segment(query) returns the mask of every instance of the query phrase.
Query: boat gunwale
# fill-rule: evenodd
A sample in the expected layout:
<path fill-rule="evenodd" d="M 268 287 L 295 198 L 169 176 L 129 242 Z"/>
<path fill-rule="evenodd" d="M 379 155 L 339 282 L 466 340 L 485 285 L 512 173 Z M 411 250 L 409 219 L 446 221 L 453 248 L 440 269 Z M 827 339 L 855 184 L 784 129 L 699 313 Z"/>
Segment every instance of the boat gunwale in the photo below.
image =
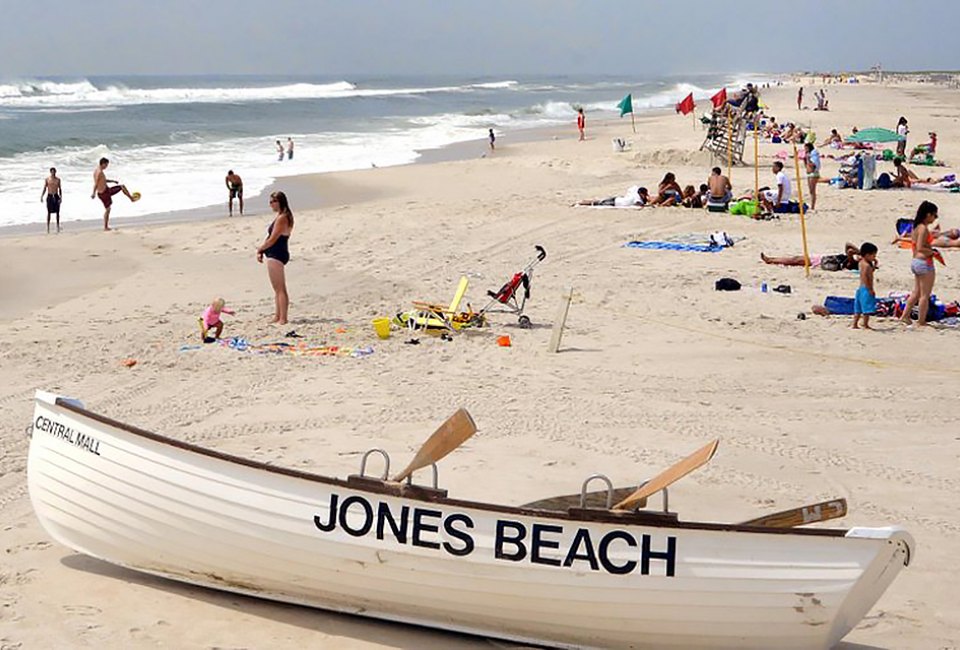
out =
<path fill-rule="evenodd" d="M 436 490 L 423 486 L 390 483 L 367 477 L 361 481 L 346 480 L 269 464 L 203 447 L 136 427 L 86 409 L 75 402 L 58 396 L 52 405 L 151 441 L 222 461 L 276 474 L 357 491 L 424 502 L 520 516 L 554 519 L 573 522 L 615 524 L 658 528 L 826 537 L 845 537 L 849 529 L 829 528 L 777 528 L 713 522 L 679 521 L 658 512 L 617 513 L 609 510 L 575 510 L 576 514 L 564 511 L 543 510 L 449 498 L 444 490 Z"/>

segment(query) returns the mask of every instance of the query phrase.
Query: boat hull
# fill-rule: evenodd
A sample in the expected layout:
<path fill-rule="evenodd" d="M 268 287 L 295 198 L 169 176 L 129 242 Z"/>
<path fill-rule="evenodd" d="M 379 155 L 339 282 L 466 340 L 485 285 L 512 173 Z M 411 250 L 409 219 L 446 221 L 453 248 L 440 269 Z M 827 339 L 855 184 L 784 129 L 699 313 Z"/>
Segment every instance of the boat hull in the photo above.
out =
<path fill-rule="evenodd" d="M 196 448 L 116 423 L 46 393 L 38 393 L 28 465 L 28 480 L 33 507 L 46 532 L 65 546 L 108 562 L 176 580 L 281 601 L 464 632 L 563 647 L 682 648 L 827 648 L 835 644 L 865 615 L 910 558 L 914 540 L 897 528 L 785 534 L 703 524 L 635 523 L 635 519 L 587 521 L 568 516 L 432 497 L 412 497 L 353 483 L 272 468 Z"/>

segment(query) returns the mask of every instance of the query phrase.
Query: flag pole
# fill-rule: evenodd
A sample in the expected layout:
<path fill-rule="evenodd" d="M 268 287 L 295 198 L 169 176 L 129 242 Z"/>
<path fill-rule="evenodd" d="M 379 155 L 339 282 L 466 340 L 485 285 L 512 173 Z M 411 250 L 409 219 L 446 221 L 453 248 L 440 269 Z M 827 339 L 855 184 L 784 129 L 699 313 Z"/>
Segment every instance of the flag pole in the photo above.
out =
<path fill-rule="evenodd" d="M 631 109 L 631 118 L 632 130 L 634 134 L 636 134 L 635 119 L 633 111 Z"/>
<path fill-rule="evenodd" d="M 808 252 L 807 238 L 806 234 L 805 219 L 804 202 L 798 153 L 795 139 L 792 143 L 795 163 L 795 167 L 799 206 L 804 261 L 805 277 L 809 278 L 810 272 L 810 258 Z"/>

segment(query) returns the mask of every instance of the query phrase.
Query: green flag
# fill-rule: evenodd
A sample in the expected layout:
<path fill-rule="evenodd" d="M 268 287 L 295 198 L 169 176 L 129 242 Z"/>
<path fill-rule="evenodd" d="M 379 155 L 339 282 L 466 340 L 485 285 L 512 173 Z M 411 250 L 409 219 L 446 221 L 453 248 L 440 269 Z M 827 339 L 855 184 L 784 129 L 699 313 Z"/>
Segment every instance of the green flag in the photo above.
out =
<path fill-rule="evenodd" d="M 616 105 L 620 110 L 620 117 L 628 113 L 632 113 L 632 94 L 628 94 Z"/>

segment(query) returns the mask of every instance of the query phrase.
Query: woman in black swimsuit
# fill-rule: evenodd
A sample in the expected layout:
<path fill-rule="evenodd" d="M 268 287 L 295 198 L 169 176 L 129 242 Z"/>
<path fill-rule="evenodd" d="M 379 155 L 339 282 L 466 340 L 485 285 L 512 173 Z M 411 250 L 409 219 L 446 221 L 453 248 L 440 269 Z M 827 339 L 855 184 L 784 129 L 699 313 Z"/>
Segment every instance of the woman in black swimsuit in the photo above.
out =
<path fill-rule="evenodd" d="M 266 238 L 257 250 L 257 261 L 263 264 L 263 257 L 268 258 L 266 263 L 271 284 L 275 292 L 275 313 L 272 323 L 287 324 L 289 301 L 285 280 L 285 266 L 290 258 L 288 246 L 288 241 L 292 231 L 294 220 L 284 193 L 279 191 L 271 194 L 270 205 L 276 214 L 274 221 L 269 225 Z"/>

